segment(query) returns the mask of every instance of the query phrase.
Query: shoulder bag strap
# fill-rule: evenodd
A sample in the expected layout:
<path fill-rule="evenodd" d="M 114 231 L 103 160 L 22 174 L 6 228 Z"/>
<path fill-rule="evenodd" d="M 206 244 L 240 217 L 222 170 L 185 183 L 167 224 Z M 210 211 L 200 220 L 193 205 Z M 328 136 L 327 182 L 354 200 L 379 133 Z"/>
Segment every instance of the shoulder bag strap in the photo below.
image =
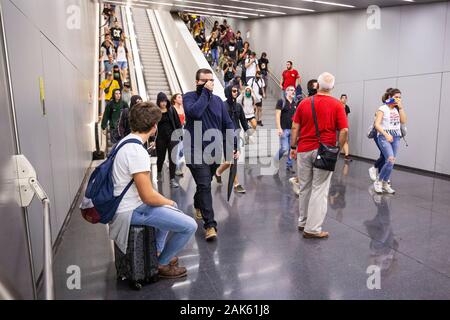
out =
<path fill-rule="evenodd" d="M 315 125 L 316 131 L 316 135 L 320 144 L 320 133 L 318 125 L 317 117 L 314 104 L 314 95 L 311 100 L 312 112 Z"/>

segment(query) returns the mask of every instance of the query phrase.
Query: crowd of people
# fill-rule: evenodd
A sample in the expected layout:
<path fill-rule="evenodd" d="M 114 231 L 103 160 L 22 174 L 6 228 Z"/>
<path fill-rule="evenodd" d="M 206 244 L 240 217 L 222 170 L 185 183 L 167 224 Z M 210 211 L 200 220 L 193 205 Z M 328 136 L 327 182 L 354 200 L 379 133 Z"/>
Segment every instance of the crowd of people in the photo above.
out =
<path fill-rule="evenodd" d="M 108 103 L 103 115 L 102 129 L 110 128 L 112 143 L 119 145 L 129 139 L 138 139 L 147 149 L 132 143 L 125 145 L 117 154 L 113 168 L 114 194 L 121 194 L 130 181 L 135 181 L 121 202 L 110 228 L 110 237 L 126 251 L 129 228 L 134 224 L 154 226 L 157 230 L 157 240 L 161 275 L 170 279 L 186 276 L 187 269 L 179 266 L 177 254 L 186 244 L 197 229 L 196 221 L 180 211 L 176 203 L 160 194 L 151 185 L 149 152 L 156 151 L 158 179 L 162 176 L 163 164 L 168 153 L 170 186 L 177 189 L 176 175 L 183 175 L 182 162 L 188 167 L 196 184 L 194 200 L 195 217 L 203 222 L 206 241 L 217 239 L 218 224 L 215 218 L 211 185 L 214 178 L 222 184 L 222 175 L 240 156 L 239 131 L 250 132 L 262 125 L 261 115 L 262 101 L 266 94 L 267 66 L 269 62 L 265 53 L 257 60 L 255 52 L 250 50 L 250 44 L 242 39 L 239 31 L 235 33 L 224 19 L 222 26 L 216 21 L 209 38 L 205 38 L 205 21 L 198 17 L 184 17 L 199 47 L 210 59 L 212 67 L 224 72 L 226 101 L 213 94 L 214 78 L 211 69 L 199 69 L 195 76 L 196 90 L 183 95 L 178 93 L 169 98 L 163 93 L 158 94 L 156 103 L 143 101 L 140 96 L 131 96 L 129 102 L 123 98 L 127 81 L 126 61 L 122 64 L 115 64 L 120 51 L 127 53 L 124 43 L 125 34 L 109 10 L 108 23 L 112 26 L 106 34 L 101 56 L 106 70 L 113 64 L 113 72 L 118 65 L 120 82 L 113 73 L 106 71 L 106 78 L 100 86 Z M 337 145 L 345 152 L 345 161 L 350 161 L 348 146 L 348 117 L 347 94 L 342 94 L 340 101 L 331 96 L 335 85 L 335 76 L 326 72 L 307 83 L 307 98 L 302 94 L 300 73 L 293 68 L 293 62 L 288 60 L 280 84 L 281 96 L 276 105 L 276 125 L 280 141 L 280 149 L 273 160 L 277 163 L 287 154 L 286 170 L 290 174 L 298 173 L 290 181 L 299 197 L 299 209 L 298 230 L 308 239 L 321 239 L 330 236 L 322 227 L 326 214 L 332 171 L 317 167 L 317 160 L 321 158 L 323 149 Z M 376 111 L 373 128 L 369 134 L 380 150 L 380 157 L 370 172 L 376 193 L 395 193 L 389 182 L 406 121 L 406 114 L 402 103 L 400 90 L 389 88 L 382 98 L 383 105 Z M 198 135 L 214 129 L 222 133 L 232 132 L 221 139 L 203 140 Z M 233 189 L 240 194 L 246 192 L 236 175 Z M 207 150 L 214 150 L 211 158 L 220 160 L 211 162 L 204 156 Z M 183 139 L 173 139 L 174 134 L 182 132 Z M 173 232 L 173 237 L 167 238 L 168 231 Z M 201 123 L 201 131 L 195 126 Z"/>

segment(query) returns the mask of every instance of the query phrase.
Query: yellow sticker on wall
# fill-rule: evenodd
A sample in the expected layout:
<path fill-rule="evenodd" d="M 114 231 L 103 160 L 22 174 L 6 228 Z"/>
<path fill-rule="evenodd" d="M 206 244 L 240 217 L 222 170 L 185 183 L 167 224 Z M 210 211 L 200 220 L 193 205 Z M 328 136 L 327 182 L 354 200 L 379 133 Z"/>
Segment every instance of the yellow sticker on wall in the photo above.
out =
<path fill-rule="evenodd" d="M 44 81 L 43 77 L 39 77 L 39 81 L 40 95 L 40 99 L 42 106 L 43 111 L 43 115 L 46 115 L 45 102 L 45 92 Z"/>

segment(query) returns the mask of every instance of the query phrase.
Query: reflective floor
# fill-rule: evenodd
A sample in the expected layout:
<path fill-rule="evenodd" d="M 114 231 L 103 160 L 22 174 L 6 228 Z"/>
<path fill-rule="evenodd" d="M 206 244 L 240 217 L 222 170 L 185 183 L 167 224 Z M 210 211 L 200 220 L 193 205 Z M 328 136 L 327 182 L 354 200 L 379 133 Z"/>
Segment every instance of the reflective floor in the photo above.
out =
<path fill-rule="evenodd" d="M 222 187 L 214 181 L 212 185 L 219 237 L 215 243 L 205 243 L 201 224 L 195 236 L 180 254 L 180 264 L 188 268 L 188 278 L 177 280 L 161 280 L 137 292 L 129 289 L 127 284 L 116 281 L 112 247 L 107 235 L 107 227 L 103 225 L 92 225 L 84 221 L 76 209 L 65 233 L 54 261 L 56 295 L 57 299 L 450 299 L 450 181 L 397 170 L 392 175 L 393 186 L 397 191 L 396 196 L 374 195 L 368 175 L 370 163 L 356 160 L 346 165 L 341 158 L 332 181 L 324 230 L 330 232 L 329 240 L 305 240 L 297 230 L 298 199 L 292 191 L 283 165 L 278 175 L 261 175 L 261 165 L 240 165 L 238 172 L 241 182 L 248 191 L 245 195 L 232 195 L 230 202 L 226 202 L 226 182 Z M 194 182 L 188 171 L 180 181 L 182 187 L 171 191 L 168 187 L 168 172 L 164 172 L 166 181 L 160 186 L 163 193 L 173 198 L 187 214 L 193 216 Z M 79 266 L 81 274 L 81 289 L 69 289 L 74 282 L 73 271 L 68 272 L 69 266 Z M 382 271 L 378 282 L 376 270 Z M 272 117 L 274 113 L 269 112 L 265 117 Z M 226 173 L 223 180 L 229 181 Z"/>
<path fill-rule="evenodd" d="M 226 187 L 213 183 L 214 205 L 219 226 L 219 239 L 213 243 L 206 243 L 203 238 L 203 229 L 199 228 L 195 237 L 180 255 L 181 264 L 188 268 L 188 277 L 180 280 L 163 280 L 145 287 L 139 292 L 131 291 L 126 284 L 116 281 L 111 243 L 108 239 L 106 226 L 87 224 L 75 210 L 55 259 L 55 275 L 56 297 L 60 299 L 450 299 L 450 182 L 396 170 L 391 178 L 398 193 L 394 196 L 373 195 L 367 173 L 370 163 L 354 161 L 347 165 L 341 160 L 334 175 L 329 200 L 329 208 L 324 230 L 331 232 L 329 240 L 305 240 L 297 230 L 298 199 L 291 190 L 284 169 L 276 176 L 260 176 L 258 166 L 240 166 L 241 181 L 248 191 L 245 195 L 233 195 L 228 204 L 226 200 Z M 171 195 L 188 214 L 192 215 L 194 182 L 187 173 L 181 181 L 182 188 L 173 191 Z M 79 266 L 81 271 L 81 290 L 67 288 L 67 268 L 72 265 Z M 367 284 L 378 284 L 367 272 L 370 265 L 378 265 L 381 270 L 380 289 L 369 290 Z M 164 185 L 163 192 L 170 196 L 170 190 Z"/>

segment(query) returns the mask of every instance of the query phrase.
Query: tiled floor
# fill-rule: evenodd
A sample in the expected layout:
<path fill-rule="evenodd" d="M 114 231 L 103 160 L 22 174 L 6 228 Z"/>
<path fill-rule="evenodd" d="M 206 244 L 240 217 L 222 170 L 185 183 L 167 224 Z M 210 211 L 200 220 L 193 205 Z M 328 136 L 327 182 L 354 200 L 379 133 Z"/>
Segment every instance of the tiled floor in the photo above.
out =
<path fill-rule="evenodd" d="M 226 202 L 226 182 L 222 187 L 214 182 L 212 190 L 219 235 L 217 242 L 205 243 L 200 225 L 195 237 L 180 254 L 180 263 L 188 268 L 188 277 L 180 280 L 163 280 L 145 287 L 139 292 L 130 290 L 127 285 L 116 281 L 112 247 L 107 235 L 107 227 L 103 225 L 89 225 L 75 210 L 54 261 L 56 295 L 58 299 L 444 299 L 450 299 L 450 181 L 395 170 L 392 177 L 393 185 L 397 192 L 396 196 L 374 195 L 368 175 L 369 163 L 355 160 L 346 166 L 341 159 L 332 181 L 324 230 L 331 232 L 329 240 L 305 240 L 297 230 L 298 199 L 291 190 L 285 170 L 276 175 L 261 175 L 261 165 L 240 165 L 238 174 L 247 191 L 245 195 L 234 195 Z M 181 189 L 172 190 L 168 188 L 167 172 L 161 189 L 165 195 L 173 198 L 187 214 L 193 216 L 192 204 L 195 185 L 188 171 L 180 181 Z M 68 277 L 67 268 L 72 265 L 79 266 L 81 271 L 81 290 L 69 290 L 66 284 Z M 369 290 L 367 284 L 369 276 L 366 272 L 370 265 L 378 265 L 381 269 L 381 289 Z M 274 112 L 268 111 L 264 118 L 273 116 Z M 229 179 L 224 175 L 224 183 Z"/>

